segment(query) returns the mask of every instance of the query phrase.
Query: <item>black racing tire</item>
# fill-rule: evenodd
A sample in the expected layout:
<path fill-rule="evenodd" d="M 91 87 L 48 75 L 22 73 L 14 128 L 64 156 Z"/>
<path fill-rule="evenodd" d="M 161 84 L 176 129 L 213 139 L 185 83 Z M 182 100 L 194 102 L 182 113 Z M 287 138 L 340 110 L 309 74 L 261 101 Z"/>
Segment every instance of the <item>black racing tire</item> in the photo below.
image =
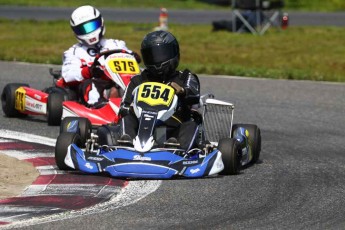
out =
<path fill-rule="evenodd" d="M 79 148 L 81 145 L 81 139 L 79 135 L 80 134 L 74 133 L 73 133 L 66 132 L 62 133 L 58 136 L 55 148 L 55 160 L 57 167 L 61 170 L 67 170 L 72 169 L 66 165 L 64 161 L 67 154 L 68 147 L 72 144 L 76 144 Z"/>
<path fill-rule="evenodd" d="M 15 109 L 16 97 L 15 92 L 18 88 L 23 86 L 28 87 L 30 86 L 28 84 L 18 83 L 10 83 L 5 86 L 1 95 L 1 99 L 2 107 L 4 114 L 8 117 L 24 117 L 28 115 L 23 113 L 22 113 Z"/>
<path fill-rule="evenodd" d="M 239 150 L 239 144 L 237 140 L 233 138 L 222 138 L 218 143 L 218 149 L 222 154 L 222 160 L 224 165 L 224 169 L 219 173 L 222 175 L 237 175 L 240 169 Z"/>
<path fill-rule="evenodd" d="M 92 129 L 92 125 L 89 119 L 80 117 L 79 120 L 79 127 L 80 133 L 79 133 L 81 137 L 83 143 L 86 143 L 87 139 L 89 139 L 91 136 Z"/>
<path fill-rule="evenodd" d="M 48 94 L 56 93 L 67 94 L 66 90 L 63 88 L 55 86 L 51 86 L 51 87 L 46 88 L 42 90 L 44 92 Z"/>
<path fill-rule="evenodd" d="M 60 133 L 68 132 L 68 126 L 71 121 L 78 120 L 78 132 L 76 132 L 80 135 L 82 143 L 83 143 L 82 146 L 84 147 L 86 142 L 91 136 L 92 129 L 92 125 L 89 119 L 81 117 L 67 117 L 63 119 L 60 126 Z"/>
<path fill-rule="evenodd" d="M 118 125 L 103 125 L 97 128 L 98 143 L 100 146 L 105 145 L 109 146 L 113 146 L 118 144 L 117 141 L 120 137 L 120 126 Z"/>
<path fill-rule="evenodd" d="M 261 132 L 260 128 L 257 127 L 259 126 L 252 124 L 234 124 L 232 128 L 232 136 L 234 132 L 238 127 L 242 127 L 249 131 L 249 142 L 252 147 L 253 155 L 253 157 L 250 163 L 255 164 L 259 160 L 261 149 Z"/>
<path fill-rule="evenodd" d="M 78 96 L 76 92 L 74 90 L 66 88 L 65 91 L 67 96 L 67 100 L 72 101 L 76 101 L 78 100 Z"/>
<path fill-rule="evenodd" d="M 63 108 L 62 104 L 65 99 L 64 94 L 60 93 L 52 93 L 48 95 L 47 108 L 47 121 L 49 126 L 57 126 L 61 124 L 61 120 L 63 109 Z"/>
<path fill-rule="evenodd" d="M 67 132 L 68 132 L 68 126 L 71 121 L 76 120 L 80 117 L 66 117 L 62 119 L 60 126 L 60 133 Z"/>

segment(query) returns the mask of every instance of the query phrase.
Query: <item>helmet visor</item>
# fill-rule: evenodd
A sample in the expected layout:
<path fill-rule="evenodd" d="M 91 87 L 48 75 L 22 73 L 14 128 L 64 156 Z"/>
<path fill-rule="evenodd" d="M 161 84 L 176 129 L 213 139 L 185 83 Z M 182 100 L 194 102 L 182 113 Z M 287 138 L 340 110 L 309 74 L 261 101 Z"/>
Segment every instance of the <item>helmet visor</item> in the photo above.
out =
<path fill-rule="evenodd" d="M 103 18 L 99 17 L 95 19 L 81 24 L 71 28 L 73 29 L 73 30 L 76 35 L 85 35 L 94 31 L 100 28 L 101 28 L 102 24 L 102 19 Z"/>
<path fill-rule="evenodd" d="M 141 51 L 143 59 L 145 65 L 159 65 L 177 56 L 178 54 L 178 50 L 175 45 L 171 44 L 160 44 L 162 45 L 153 46 L 145 48 L 142 48 Z"/>

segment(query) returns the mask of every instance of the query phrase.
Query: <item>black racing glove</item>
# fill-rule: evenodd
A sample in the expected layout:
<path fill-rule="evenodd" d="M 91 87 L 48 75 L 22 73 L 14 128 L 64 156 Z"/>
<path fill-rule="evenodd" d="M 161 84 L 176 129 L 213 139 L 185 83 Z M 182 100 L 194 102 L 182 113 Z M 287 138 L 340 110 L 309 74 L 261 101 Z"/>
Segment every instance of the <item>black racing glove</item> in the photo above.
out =
<path fill-rule="evenodd" d="M 91 77 L 96 78 L 101 78 L 104 74 L 103 70 L 101 69 L 100 64 L 97 60 L 96 62 L 94 62 L 91 66 L 89 70 L 91 75 Z"/>
<path fill-rule="evenodd" d="M 185 89 L 178 84 L 179 83 L 174 82 L 170 82 L 169 84 L 171 87 L 175 89 L 175 94 L 178 95 L 184 95 L 185 93 Z"/>

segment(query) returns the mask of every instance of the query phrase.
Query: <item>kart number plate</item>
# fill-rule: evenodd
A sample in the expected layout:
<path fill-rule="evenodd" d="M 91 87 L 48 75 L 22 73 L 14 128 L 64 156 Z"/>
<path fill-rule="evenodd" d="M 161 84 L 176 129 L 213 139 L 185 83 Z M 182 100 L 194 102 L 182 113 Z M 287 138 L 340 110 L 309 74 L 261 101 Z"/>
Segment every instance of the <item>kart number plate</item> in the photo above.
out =
<path fill-rule="evenodd" d="M 15 91 L 15 109 L 21 111 L 25 111 L 25 96 L 26 92 L 24 88 L 21 87 L 19 88 Z"/>
<path fill-rule="evenodd" d="M 140 70 L 138 65 L 134 58 L 118 58 L 114 59 L 110 59 L 108 62 L 108 64 L 112 72 L 122 74 L 139 74 Z"/>
<path fill-rule="evenodd" d="M 152 106 L 157 106 L 161 105 L 169 107 L 174 97 L 174 89 L 171 87 L 167 85 L 160 83 L 154 83 L 150 82 L 152 83 L 144 83 L 140 85 L 138 92 L 138 102 L 141 101 Z"/>

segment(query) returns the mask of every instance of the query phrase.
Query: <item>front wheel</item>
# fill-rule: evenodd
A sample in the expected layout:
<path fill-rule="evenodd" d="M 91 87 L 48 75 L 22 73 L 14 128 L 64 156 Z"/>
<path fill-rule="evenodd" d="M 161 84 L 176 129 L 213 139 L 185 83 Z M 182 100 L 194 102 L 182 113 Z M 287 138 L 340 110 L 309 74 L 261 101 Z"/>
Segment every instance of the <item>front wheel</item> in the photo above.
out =
<path fill-rule="evenodd" d="M 21 87 L 29 87 L 29 85 L 28 84 L 16 83 L 10 83 L 5 86 L 1 95 L 1 99 L 2 107 L 4 114 L 8 117 L 24 117 L 28 115 L 23 113 L 22 113 L 18 111 L 15 107 L 16 101 L 16 90 Z"/>
<path fill-rule="evenodd" d="M 225 139 L 221 139 L 218 143 L 218 149 L 222 154 L 222 159 L 224 166 L 224 170 L 219 174 L 226 175 L 234 175 L 238 173 L 240 168 L 239 163 L 239 144 L 237 140 L 232 138 L 223 138 Z"/>
<path fill-rule="evenodd" d="M 250 163 L 255 163 L 259 160 L 261 149 L 261 132 L 260 128 L 257 127 L 259 126 L 252 124 L 234 124 L 232 128 L 232 132 L 234 133 L 234 132 L 237 128 L 241 127 L 247 130 L 249 134 L 248 139 L 249 139 L 249 143 L 251 146 L 253 155 L 251 160 Z"/>
<path fill-rule="evenodd" d="M 67 154 L 68 148 L 71 144 L 76 144 L 79 148 L 81 145 L 81 139 L 79 135 L 75 133 L 63 132 L 65 133 L 62 133 L 58 136 L 55 148 L 55 159 L 57 167 L 61 170 L 66 170 L 71 169 L 65 163 L 65 158 Z"/>
<path fill-rule="evenodd" d="M 87 140 L 88 139 L 90 138 L 92 130 L 92 125 L 89 119 L 81 117 L 65 117 L 62 121 L 60 127 L 60 133 L 67 132 L 71 132 L 68 130 L 70 126 L 71 128 L 71 122 L 76 121 L 74 122 L 78 122 L 78 126 L 76 130 L 74 131 L 80 135 L 83 146 L 84 147 Z"/>

